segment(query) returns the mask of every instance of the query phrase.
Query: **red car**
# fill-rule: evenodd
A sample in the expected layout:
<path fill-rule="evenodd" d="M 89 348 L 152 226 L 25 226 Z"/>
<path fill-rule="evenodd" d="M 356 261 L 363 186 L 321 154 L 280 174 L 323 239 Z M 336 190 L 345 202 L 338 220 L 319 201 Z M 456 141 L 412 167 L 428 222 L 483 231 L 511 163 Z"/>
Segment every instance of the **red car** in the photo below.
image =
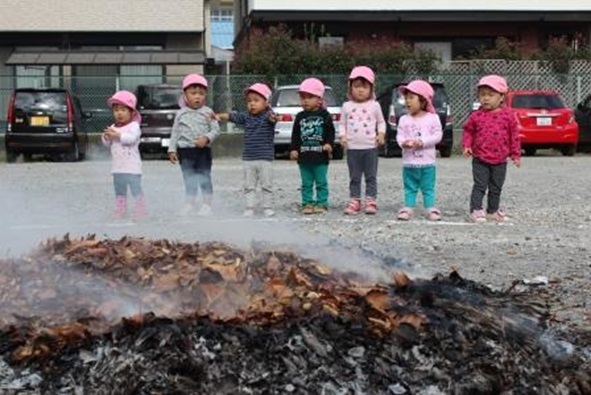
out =
<path fill-rule="evenodd" d="M 579 127 L 575 120 L 573 110 L 566 106 L 557 92 L 545 90 L 541 91 L 524 91 L 512 91 L 508 92 L 506 100 L 509 107 L 513 109 L 516 114 L 521 141 L 525 154 L 531 156 L 535 155 L 537 149 L 545 149 L 549 148 L 558 149 L 564 156 L 572 156 L 576 152 L 579 135 Z"/>

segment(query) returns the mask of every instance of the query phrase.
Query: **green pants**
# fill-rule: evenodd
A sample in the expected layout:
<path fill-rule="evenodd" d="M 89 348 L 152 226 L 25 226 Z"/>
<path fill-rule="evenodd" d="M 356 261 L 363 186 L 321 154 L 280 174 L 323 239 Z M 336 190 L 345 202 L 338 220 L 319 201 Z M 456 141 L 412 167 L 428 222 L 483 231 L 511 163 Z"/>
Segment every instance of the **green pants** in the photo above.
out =
<path fill-rule="evenodd" d="M 328 199 L 329 195 L 327 175 L 328 171 L 328 164 L 299 164 L 302 185 L 301 186 L 302 205 L 316 205 L 328 208 Z M 316 199 L 314 199 L 314 188 L 316 193 Z"/>
<path fill-rule="evenodd" d="M 406 207 L 412 208 L 416 206 L 417 197 L 419 190 L 422 192 L 423 198 L 423 204 L 426 209 L 430 209 L 435 207 L 436 195 L 435 191 L 436 175 L 436 166 L 428 166 L 426 167 L 403 167 L 404 198 Z"/>

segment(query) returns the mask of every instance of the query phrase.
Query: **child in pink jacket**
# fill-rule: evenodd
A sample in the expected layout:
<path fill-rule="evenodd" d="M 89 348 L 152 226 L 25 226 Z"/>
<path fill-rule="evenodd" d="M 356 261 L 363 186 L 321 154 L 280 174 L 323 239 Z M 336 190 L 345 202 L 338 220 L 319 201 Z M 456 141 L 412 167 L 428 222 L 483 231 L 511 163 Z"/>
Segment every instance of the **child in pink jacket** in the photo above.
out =
<path fill-rule="evenodd" d="M 146 216 L 146 205 L 141 186 L 142 166 L 139 150 L 141 117 L 136 109 L 137 99 L 133 93 L 126 91 L 117 91 L 107 102 L 112 109 L 115 123 L 105 129 L 101 137 L 104 144 L 110 148 L 112 160 L 112 171 L 115 194 L 115 208 L 113 216 L 116 220 L 122 218 L 126 215 L 127 205 L 127 189 L 129 188 L 135 200 L 135 209 L 132 217 L 137 220 Z"/>
<path fill-rule="evenodd" d="M 434 92 L 430 84 L 421 80 L 416 80 L 399 88 L 404 95 L 407 109 L 407 113 L 400 118 L 397 130 L 397 141 L 402 150 L 404 194 L 405 206 L 398 211 L 398 220 L 410 220 L 416 205 L 418 191 L 422 191 L 423 203 L 429 220 L 436 221 L 441 219 L 441 212 L 435 207 L 436 197 L 435 187 L 436 183 L 436 145 L 442 138 L 442 126 L 439 118 L 432 103 Z"/>

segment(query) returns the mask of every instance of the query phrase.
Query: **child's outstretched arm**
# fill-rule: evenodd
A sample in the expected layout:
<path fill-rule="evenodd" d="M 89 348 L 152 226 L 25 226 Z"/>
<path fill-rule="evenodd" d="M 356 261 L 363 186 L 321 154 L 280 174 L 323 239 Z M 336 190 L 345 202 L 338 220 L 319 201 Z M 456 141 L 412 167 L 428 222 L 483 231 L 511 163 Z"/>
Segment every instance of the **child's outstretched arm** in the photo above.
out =
<path fill-rule="evenodd" d="M 212 118 L 219 122 L 228 122 L 230 117 L 230 114 L 228 113 L 214 113 L 213 115 L 215 116 Z"/>

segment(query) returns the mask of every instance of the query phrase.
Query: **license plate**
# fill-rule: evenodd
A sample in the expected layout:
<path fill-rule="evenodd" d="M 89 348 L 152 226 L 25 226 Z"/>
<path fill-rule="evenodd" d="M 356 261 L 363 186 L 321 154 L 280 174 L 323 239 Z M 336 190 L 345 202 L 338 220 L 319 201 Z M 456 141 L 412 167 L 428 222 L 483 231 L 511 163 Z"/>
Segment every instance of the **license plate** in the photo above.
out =
<path fill-rule="evenodd" d="M 162 140 L 158 137 L 144 137 L 140 139 L 140 142 L 145 143 L 160 143 L 161 141 Z"/>
<path fill-rule="evenodd" d="M 548 126 L 552 125 L 552 118 L 548 117 L 537 117 L 536 122 L 537 126 Z"/>
<path fill-rule="evenodd" d="M 30 125 L 33 126 L 48 126 L 49 124 L 49 117 L 45 116 L 32 116 L 30 120 Z"/>
<path fill-rule="evenodd" d="M 170 143 L 170 139 L 166 138 L 163 138 L 161 141 L 161 146 L 164 147 L 169 147 Z"/>

